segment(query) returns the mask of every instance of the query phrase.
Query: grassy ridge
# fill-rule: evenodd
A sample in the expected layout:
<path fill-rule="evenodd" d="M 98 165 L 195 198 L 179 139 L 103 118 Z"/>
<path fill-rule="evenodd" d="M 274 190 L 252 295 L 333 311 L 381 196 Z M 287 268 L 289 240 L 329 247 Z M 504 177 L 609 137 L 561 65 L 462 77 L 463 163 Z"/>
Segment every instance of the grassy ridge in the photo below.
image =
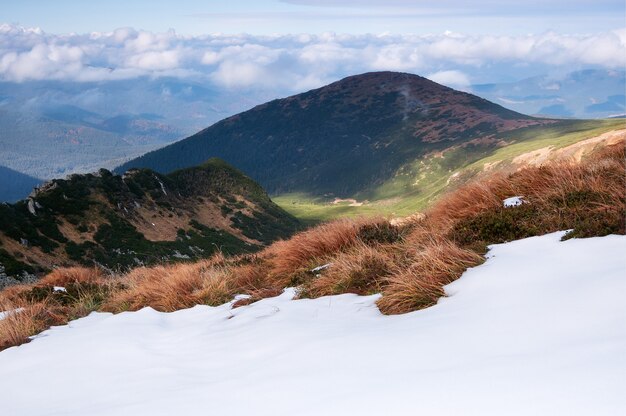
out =
<path fill-rule="evenodd" d="M 0 287 L 7 277 L 23 282 L 23 275 L 48 270 L 56 266 L 97 265 L 115 270 L 156 263 L 182 261 L 208 257 L 218 251 L 227 254 L 237 254 L 257 250 L 275 240 L 291 236 L 301 226 L 297 220 L 273 203 L 261 187 L 242 173 L 217 159 L 212 159 L 197 167 L 184 169 L 164 175 L 145 169 L 129 171 L 121 177 L 103 169 L 96 174 L 72 175 L 66 179 L 50 181 L 28 199 L 12 204 L 0 204 L 0 265 L 4 270 L 0 272 Z"/>

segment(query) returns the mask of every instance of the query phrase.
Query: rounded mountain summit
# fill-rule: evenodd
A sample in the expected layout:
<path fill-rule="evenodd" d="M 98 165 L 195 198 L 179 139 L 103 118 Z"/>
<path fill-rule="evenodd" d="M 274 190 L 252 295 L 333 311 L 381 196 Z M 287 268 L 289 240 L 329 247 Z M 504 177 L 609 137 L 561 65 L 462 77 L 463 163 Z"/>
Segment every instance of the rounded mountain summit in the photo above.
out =
<path fill-rule="evenodd" d="M 374 188 L 395 175 L 402 166 L 432 152 L 440 152 L 450 147 L 469 143 L 494 142 L 498 133 L 553 121 L 530 117 L 507 109 L 479 97 L 443 86 L 417 75 L 392 72 L 374 72 L 349 77 L 320 88 L 286 98 L 274 100 L 218 122 L 192 136 L 124 164 L 117 171 L 124 171 L 133 167 L 147 167 L 163 173 L 199 164 L 211 157 L 218 157 L 241 170 L 257 181 L 271 194 L 302 192 L 318 195 L 352 195 Z"/>

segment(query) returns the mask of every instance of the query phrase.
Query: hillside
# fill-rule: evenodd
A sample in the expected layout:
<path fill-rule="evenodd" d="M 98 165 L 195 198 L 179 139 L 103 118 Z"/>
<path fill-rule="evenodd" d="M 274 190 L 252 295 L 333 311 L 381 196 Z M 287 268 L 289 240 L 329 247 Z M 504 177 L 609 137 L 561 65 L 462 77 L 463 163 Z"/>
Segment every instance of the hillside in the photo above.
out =
<path fill-rule="evenodd" d="M 66 180 L 53 180 L 38 188 L 28 199 L 12 204 L 0 204 L 0 262 L 6 275 L 20 278 L 25 273 L 30 274 L 64 265 L 99 265 L 110 270 L 154 263 L 207 257 L 218 251 L 229 254 L 253 251 L 270 242 L 291 235 L 298 227 L 298 221 L 274 204 L 260 186 L 240 172 L 217 159 L 212 159 L 200 166 L 177 171 L 167 175 L 161 175 L 147 169 L 127 171 L 122 177 L 103 169 L 96 174 L 72 175 Z"/>
<path fill-rule="evenodd" d="M 35 186 L 41 183 L 43 181 L 0 165 L 0 202 L 13 202 L 25 198 Z"/>
<path fill-rule="evenodd" d="M 445 87 L 417 75 L 389 72 L 376 72 L 349 77 L 324 87 L 283 99 L 275 100 L 219 122 L 195 135 L 126 163 L 119 168 L 120 172 L 132 167 L 147 167 L 164 173 L 199 163 L 209 157 L 220 157 L 248 174 L 273 194 L 300 192 L 319 196 L 327 194 L 345 197 L 372 190 L 394 176 L 402 166 L 430 152 L 440 151 L 453 145 L 482 139 L 489 140 L 495 134 L 529 126 L 546 124 L 554 121 L 533 118 L 511 111 L 481 98 Z"/>
<path fill-rule="evenodd" d="M 554 239 L 570 240 L 625 233 L 624 138 L 611 143 L 604 142 L 580 160 L 550 160 L 545 165 L 528 167 L 510 174 L 496 172 L 453 190 L 424 212 L 399 221 L 382 218 L 341 219 L 312 228 L 285 240 L 278 241 L 258 252 L 233 256 L 216 256 L 194 262 L 158 265 L 111 272 L 97 267 L 76 267 L 56 269 L 33 284 L 20 285 L 0 290 L 0 311 L 6 311 L 5 319 L 0 319 L 0 349 L 28 342 L 32 335 L 94 311 L 109 312 L 137 311 L 148 306 L 152 311 L 171 312 L 199 305 L 243 307 L 259 300 L 274 297 L 293 287 L 298 298 L 325 298 L 324 303 L 330 307 L 329 296 L 351 293 L 361 295 L 381 294 L 375 305 L 385 315 L 403 314 L 436 305 L 445 293 L 443 287 L 460 277 L 463 272 L 482 263 L 489 245 L 565 230 Z M 277 307 L 263 308 L 263 318 L 279 311 Z M 162 191 L 159 183 L 152 188 L 157 194 Z M 561 271 L 563 264 L 558 260 L 553 266 Z M 539 253 L 532 249 L 532 259 Z M 599 253 L 590 253 L 596 260 Z M 508 203 L 512 199 L 521 203 Z"/>
<path fill-rule="evenodd" d="M 388 215 L 399 217 L 411 215 L 417 210 L 425 210 L 445 193 L 473 180 L 498 172 L 511 173 L 529 166 L 537 166 L 553 161 L 579 161 L 604 146 L 613 144 L 626 138 L 626 123 L 623 118 L 602 120 L 563 120 L 544 126 L 534 126 L 505 132 L 497 135 L 495 139 L 474 141 L 451 146 L 441 152 L 431 152 L 403 166 L 393 177 L 371 191 L 358 194 L 351 198 L 322 197 L 298 193 L 284 194 L 273 197 L 274 201 L 301 220 L 314 223 L 335 218 L 365 215 Z"/>

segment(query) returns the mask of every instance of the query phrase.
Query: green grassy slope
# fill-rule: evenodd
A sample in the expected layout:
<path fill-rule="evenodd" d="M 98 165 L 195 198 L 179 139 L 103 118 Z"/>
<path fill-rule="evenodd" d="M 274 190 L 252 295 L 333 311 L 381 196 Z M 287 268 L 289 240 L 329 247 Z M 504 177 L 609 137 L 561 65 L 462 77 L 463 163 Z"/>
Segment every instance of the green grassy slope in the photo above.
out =
<path fill-rule="evenodd" d="M 318 197 L 300 193 L 293 193 L 274 196 L 273 200 L 288 212 L 307 223 L 313 223 L 341 217 L 369 216 L 374 215 L 406 216 L 423 209 L 453 185 L 457 185 L 470 179 L 483 169 L 485 164 L 500 162 L 501 166 L 511 162 L 516 156 L 550 146 L 557 149 L 597 136 L 608 131 L 626 128 L 626 119 L 608 119 L 604 120 L 564 120 L 549 126 L 534 126 L 497 134 L 493 139 L 499 143 L 495 146 L 493 142 L 468 144 L 451 148 L 441 153 L 433 153 L 402 166 L 393 177 L 371 191 L 341 196 L 345 198 L 353 198 L 364 204 L 352 207 L 349 202 L 333 203 L 333 198 Z"/>

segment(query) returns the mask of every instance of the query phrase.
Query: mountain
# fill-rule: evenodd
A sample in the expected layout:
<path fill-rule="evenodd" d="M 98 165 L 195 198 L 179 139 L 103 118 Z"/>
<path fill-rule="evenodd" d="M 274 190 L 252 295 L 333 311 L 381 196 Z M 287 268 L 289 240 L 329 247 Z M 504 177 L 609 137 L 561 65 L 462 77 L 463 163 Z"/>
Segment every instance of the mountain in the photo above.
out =
<path fill-rule="evenodd" d="M 471 86 L 471 91 L 482 97 L 501 104 L 507 108 L 527 114 L 535 114 L 547 116 L 587 118 L 604 118 L 626 114 L 626 70 L 610 70 L 588 69 L 570 73 L 563 76 L 537 76 L 514 82 L 482 84 Z"/>
<path fill-rule="evenodd" d="M 42 181 L 38 179 L 13 170 L 3 166 L 0 166 L 0 202 L 13 202 L 25 198 L 35 186 L 39 185 Z"/>
<path fill-rule="evenodd" d="M 188 138 L 123 164 L 118 171 L 134 167 L 147 167 L 163 173 L 196 164 L 209 157 L 220 157 L 250 175 L 271 193 L 302 192 L 319 195 L 330 194 L 346 196 L 372 189 L 394 176 L 400 167 L 429 152 L 439 151 L 452 145 L 490 137 L 497 133 L 552 122 L 522 115 L 473 95 L 453 90 L 416 75 L 390 72 L 376 72 L 349 77 L 321 88 L 283 99 L 274 100 L 219 122 Z"/>
<path fill-rule="evenodd" d="M 109 169 L 140 155 L 185 137 L 219 120 L 267 100 L 270 96 L 260 92 L 226 90 L 210 84 L 206 80 L 182 79 L 168 77 L 152 78 L 144 77 L 130 80 L 88 82 L 48 81 L 0 82 L 0 165 L 44 179 L 64 177 L 69 174 L 91 172 L 103 167 Z"/>
<path fill-rule="evenodd" d="M 64 180 L 53 180 L 36 189 L 29 198 L 16 203 L 0 205 L 0 264 L 8 276 L 20 276 L 23 272 L 32 273 L 61 265 L 96 264 L 113 269 L 171 260 L 207 257 L 219 250 L 226 254 L 250 252 L 277 239 L 289 236 L 299 227 L 298 221 L 273 203 L 262 188 L 249 178 L 220 160 L 212 159 L 200 166 L 176 171 L 167 175 L 161 175 L 147 169 L 131 170 L 120 176 L 103 169 L 96 174 L 73 175 Z"/>

